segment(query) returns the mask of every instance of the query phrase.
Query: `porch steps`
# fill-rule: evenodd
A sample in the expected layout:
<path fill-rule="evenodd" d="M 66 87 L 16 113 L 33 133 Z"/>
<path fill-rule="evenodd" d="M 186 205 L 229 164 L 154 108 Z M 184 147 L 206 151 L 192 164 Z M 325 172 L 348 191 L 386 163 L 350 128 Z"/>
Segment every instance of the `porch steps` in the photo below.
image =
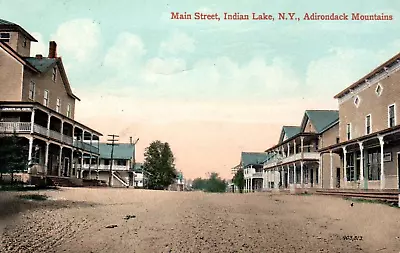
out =
<path fill-rule="evenodd" d="M 374 200 L 391 204 L 398 205 L 400 192 L 396 190 L 383 190 L 385 191 L 379 190 L 351 190 L 353 189 L 345 190 L 323 189 L 319 189 L 315 191 L 315 194 L 324 195 L 336 196 L 346 198 L 356 199 L 363 200 Z"/>

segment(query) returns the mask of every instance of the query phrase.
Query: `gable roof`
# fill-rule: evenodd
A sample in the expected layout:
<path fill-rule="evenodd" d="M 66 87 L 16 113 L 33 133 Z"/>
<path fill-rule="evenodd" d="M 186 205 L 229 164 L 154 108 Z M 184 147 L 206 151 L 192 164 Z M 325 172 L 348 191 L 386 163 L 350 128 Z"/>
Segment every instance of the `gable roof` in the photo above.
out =
<path fill-rule="evenodd" d="M 135 145 L 128 143 L 120 143 L 116 146 L 114 146 L 113 157 L 113 159 L 118 159 L 129 160 L 133 158 L 135 150 Z M 112 147 L 111 145 L 107 145 L 107 143 L 99 143 L 99 148 L 100 158 L 105 159 L 111 159 L 111 151 Z"/>
<path fill-rule="evenodd" d="M 8 45 L 5 43 L 0 41 L 0 47 L 7 53 L 12 57 L 22 64 L 31 70 L 35 72 L 39 72 L 37 69 L 24 59 Z"/>
<path fill-rule="evenodd" d="M 341 92 L 334 96 L 335 99 L 340 98 L 350 92 L 354 89 L 366 82 L 366 80 L 372 78 L 376 75 L 380 73 L 384 73 L 386 70 L 386 68 L 389 68 L 395 64 L 400 60 L 400 53 L 398 53 L 388 60 L 371 71 L 366 75 L 348 87 L 341 91 Z"/>
<path fill-rule="evenodd" d="M 36 42 L 38 41 L 30 34 L 20 26 L 19 25 L 6 20 L 0 19 L 0 30 L 3 31 L 16 31 L 20 32 L 30 40 Z"/>
<path fill-rule="evenodd" d="M 63 80 L 64 85 L 68 95 L 75 99 L 80 100 L 76 95 L 74 95 L 70 86 L 67 75 L 64 68 L 61 57 L 53 58 L 43 57 L 39 59 L 40 58 L 32 57 L 24 57 L 23 59 L 30 64 L 41 73 L 45 73 L 55 65 L 57 64 L 58 67 L 60 71 L 60 74 Z"/>
<path fill-rule="evenodd" d="M 263 152 L 242 152 L 241 155 L 241 163 L 243 167 L 244 168 L 249 165 L 258 165 L 263 164 L 263 163 L 269 156 L 267 153 Z"/>
<path fill-rule="evenodd" d="M 143 163 L 135 163 L 133 169 L 133 171 L 139 173 L 137 172 L 142 173 L 143 171 Z"/>
<path fill-rule="evenodd" d="M 300 133 L 301 132 L 301 128 L 298 126 L 283 126 L 281 132 L 279 142 L 280 144 L 284 139 L 285 133 L 288 139 L 289 139 L 294 136 Z"/>
<path fill-rule="evenodd" d="M 301 132 L 305 132 L 304 131 L 308 118 L 310 120 L 315 129 L 318 134 L 323 132 L 339 121 L 339 112 L 336 110 L 306 110 L 302 121 L 301 128 Z"/>

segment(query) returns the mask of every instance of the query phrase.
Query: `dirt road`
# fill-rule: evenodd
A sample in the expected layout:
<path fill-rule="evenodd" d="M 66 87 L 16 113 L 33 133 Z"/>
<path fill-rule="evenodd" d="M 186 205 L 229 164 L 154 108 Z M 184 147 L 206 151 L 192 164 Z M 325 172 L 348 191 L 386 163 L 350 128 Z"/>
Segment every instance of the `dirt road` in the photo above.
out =
<path fill-rule="evenodd" d="M 34 192 L 48 195 L 50 200 L 40 201 L 27 201 L 16 198 L 20 193 L 0 193 L 0 231 L 1 239 L 0 252 L 111 252 L 115 253 L 134 252 L 295 252 L 395 252 L 400 253 L 400 209 L 378 204 L 354 203 L 336 198 L 321 196 L 272 195 L 267 193 L 247 194 L 210 194 L 195 192 L 169 192 L 126 189 L 81 189 L 65 188 L 58 191 L 50 191 Z"/>

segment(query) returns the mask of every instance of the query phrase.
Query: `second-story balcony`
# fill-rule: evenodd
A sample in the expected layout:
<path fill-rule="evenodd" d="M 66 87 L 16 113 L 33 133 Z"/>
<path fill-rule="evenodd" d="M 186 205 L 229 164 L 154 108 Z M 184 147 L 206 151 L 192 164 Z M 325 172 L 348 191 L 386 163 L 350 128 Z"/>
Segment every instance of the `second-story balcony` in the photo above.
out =
<path fill-rule="evenodd" d="M 81 141 L 75 140 L 71 136 L 65 135 L 53 130 L 49 130 L 46 128 L 37 124 L 33 124 L 33 130 L 31 122 L 0 122 L 0 133 L 6 133 L 11 134 L 9 133 L 26 134 L 33 133 L 56 140 L 57 141 L 62 142 L 68 145 L 70 145 L 83 150 L 95 153 L 99 153 L 99 148 L 89 144 Z"/>
<path fill-rule="evenodd" d="M 279 156 L 270 161 L 265 163 L 264 165 L 264 169 L 267 169 L 276 167 L 280 165 L 283 165 L 296 162 L 296 161 L 307 160 L 313 160 L 318 161 L 320 158 L 320 154 L 317 152 L 301 152 L 303 153 L 298 153 L 285 157 Z"/>
<path fill-rule="evenodd" d="M 107 165 L 101 164 L 97 166 L 96 164 L 92 164 L 91 167 L 92 170 L 96 170 L 98 169 L 100 171 L 109 171 L 110 169 L 110 165 Z M 112 167 L 112 170 L 115 171 L 129 171 L 129 167 L 125 165 L 115 165 L 115 163 Z M 89 164 L 84 164 L 83 167 L 83 169 L 89 169 Z M 80 169 L 82 165 L 78 164 L 76 166 L 77 169 Z"/>

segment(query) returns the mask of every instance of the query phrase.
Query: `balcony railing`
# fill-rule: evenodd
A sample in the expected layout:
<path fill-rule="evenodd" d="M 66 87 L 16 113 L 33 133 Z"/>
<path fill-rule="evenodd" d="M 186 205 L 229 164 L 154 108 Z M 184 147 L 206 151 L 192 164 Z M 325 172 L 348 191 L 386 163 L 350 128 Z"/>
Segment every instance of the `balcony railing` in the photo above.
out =
<path fill-rule="evenodd" d="M 0 122 L 0 132 L 5 133 L 14 133 L 12 132 L 21 133 L 29 133 L 31 130 L 31 124 L 28 122 Z"/>
<path fill-rule="evenodd" d="M 303 159 L 312 160 L 319 160 L 320 156 L 321 155 L 317 152 L 302 152 L 304 153 L 299 153 L 291 155 L 288 157 L 282 157 L 278 158 L 266 163 L 264 166 L 264 168 L 272 168 L 278 166 L 279 164 L 283 164 L 292 163 Z"/>
<path fill-rule="evenodd" d="M 99 153 L 98 147 L 79 141 L 73 140 L 73 138 L 69 136 L 65 135 L 53 130 L 49 130 L 45 127 L 41 126 L 37 124 L 33 124 L 33 132 L 41 135 L 55 139 L 59 141 L 63 141 L 68 144 L 84 150 L 90 152 Z M 32 129 L 31 128 L 31 122 L 0 122 L 0 133 L 30 133 Z"/>
<path fill-rule="evenodd" d="M 92 164 L 91 167 L 92 170 L 96 170 L 109 171 L 110 169 L 110 165 L 99 165 L 98 168 L 96 164 Z M 124 165 L 113 165 L 112 169 L 114 170 L 123 171 L 127 171 L 129 170 L 128 166 Z M 89 169 L 89 164 L 84 164 L 83 167 L 83 169 Z M 78 164 L 76 166 L 77 169 L 80 169 L 82 165 Z"/>

